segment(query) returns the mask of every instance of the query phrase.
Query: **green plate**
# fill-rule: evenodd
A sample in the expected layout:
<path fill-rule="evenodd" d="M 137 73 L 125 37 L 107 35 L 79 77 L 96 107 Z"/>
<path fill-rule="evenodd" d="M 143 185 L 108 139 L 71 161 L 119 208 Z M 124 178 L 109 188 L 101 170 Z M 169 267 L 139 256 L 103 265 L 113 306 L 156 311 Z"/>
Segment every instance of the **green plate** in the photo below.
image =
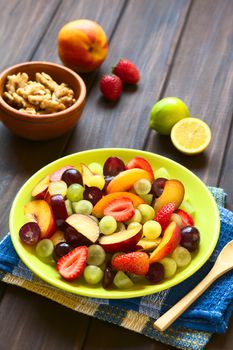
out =
<path fill-rule="evenodd" d="M 186 168 L 175 162 L 159 155 L 137 150 L 112 148 L 114 149 L 99 149 L 86 151 L 70 155 L 55 161 L 46 166 L 33 175 L 22 187 L 16 196 L 11 209 L 10 216 L 10 232 L 13 244 L 18 254 L 22 260 L 29 269 L 42 279 L 52 285 L 66 291 L 84 296 L 99 298 L 107 298 L 116 299 L 138 297 L 143 296 L 161 291 L 176 285 L 188 278 L 198 270 L 208 259 L 215 247 L 219 236 L 220 224 L 218 209 L 214 199 L 202 181 Z M 198 252 L 194 254 L 192 261 L 187 267 L 177 272 L 173 278 L 165 280 L 161 283 L 153 285 L 134 285 L 133 289 L 125 290 L 104 290 L 101 285 L 95 286 L 87 285 L 82 279 L 72 282 L 67 282 L 61 278 L 54 266 L 47 265 L 36 257 L 32 248 L 25 247 L 21 242 L 19 238 L 19 229 L 24 223 L 24 205 L 31 200 L 31 192 L 34 186 L 44 177 L 52 173 L 65 165 L 73 165 L 79 167 L 81 162 L 88 164 L 95 161 L 102 163 L 110 156 L 117 156 L 123 159 L 126 163 L 135 156 L 141 156 L 148 160 L 152 166 L 154 170 L 164 166 L 168 170 L 171 178 L 177 179 L 181 180 L 185 187 L 186 194 L 195 210 L 195 223 L 200 231 L 201 237 L 200 246 Z"/>

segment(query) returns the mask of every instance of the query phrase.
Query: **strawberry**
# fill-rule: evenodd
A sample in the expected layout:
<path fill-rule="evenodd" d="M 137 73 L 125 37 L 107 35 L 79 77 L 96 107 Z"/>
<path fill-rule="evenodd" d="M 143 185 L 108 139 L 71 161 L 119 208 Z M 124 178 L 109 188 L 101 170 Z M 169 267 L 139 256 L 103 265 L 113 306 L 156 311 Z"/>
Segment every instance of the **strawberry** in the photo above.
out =
<path fill-rule="evenodd" d="M 167 227 L 170 222 L 171 215 L 172 215 L 175 209 L 175 203 L 171 202 L 173 203 L 169 203 L 163 206 L 157 213 L 154 220 L 160 223 L 161 226 L 163 230 Z"/>
<path fill-rule="evenodd" d="M 194 222 L 192 216 L 188 213 L 187 212 L 180 209 L 179 209 L 175 212 L 181 217 L 182 221 L 182 227 L 191 226 L 195 225 L 194 224 Z"/>
<path fill-rule="evenodd" d="M 112 216 L 117 220 L 115 221 L 122 222 L 127 221 L 134 215 L 135 211 L 134 206 L 132 201 L 128 198 L 121 197 L 113 200 L 104 208 L 104 215 L 108 215 Z"/>
<path fill-rule="evenodd" d="M 123 84 L 136 84 L 139 82 L 140 78 L 140 74 L 137 68 L 130 60 L 122 59 L 121 59 L 113 69 L 113 73 L 117 75 L 121 80 Z"/>
<path fill-rule="evenodd" d="M 123 271 L 124 272 L 133 273 L 139 275 L 144 275 L 148 272 L 149 268 L 149 257 L 147 253 L 143 252 L 140 252 L 136 251 L 138 252 L 133 252 L 119 255 L 112 259 L 112 267 L 117 270 Z"/>
<path fill-rule="evenodd" d="M 154 179 L 154 174 L 151 166 L 147 160 L 141 157 L 137 156 L 136 156 L 127 164 L 126 169 L 139 168 L 145 170 L 151 174 Z"/>
<path fill-rule="evenodd" d="M 120 78 L 113 74 L 111 75 L 104 75 L 101 79 L 99 83 L 99 86 L 102 93 L 107 100 L 113 101 L 117 101 L 120 97 L 122 93 L 122 83 L 120 79 Z"/>
<path fill-rule="evenodd" d="M 62 277 L 67 280 L 70 281 L 77 279 L 82 273 L 86 265 L 86 262 L 88 254 L 88 250 L 86 246 L 79 246 L 72 250 L 67 254 L 63 256 L 59 259 L 57 263 L 56 268 Z"/>

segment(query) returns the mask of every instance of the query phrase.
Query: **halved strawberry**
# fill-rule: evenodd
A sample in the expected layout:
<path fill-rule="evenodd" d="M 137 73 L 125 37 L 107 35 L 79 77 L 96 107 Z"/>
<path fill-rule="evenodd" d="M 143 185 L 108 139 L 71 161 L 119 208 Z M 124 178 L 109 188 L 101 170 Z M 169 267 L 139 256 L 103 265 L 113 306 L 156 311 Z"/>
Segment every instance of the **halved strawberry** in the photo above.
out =
<path fill-rule="evenodd" d="M 176 213 L 181 217 L 182 221 L 182 227 L 191 226 L 195 225 L 194 224 L 194 221 L 191 215 L 185 211 L 181 210 L 183 209 L 180 209 L 176 210 Z"/>
<path fill-rule="evenodd" d="M 134 215 L 135 211 L 133 203 L 133 202 L 128 198 L 121 197 L 123 198 L 119 198 L 115 199 L 107 205 L 104 209 L 104 215 L 108 215 L 112 216 L 117 220 L 115 221 L 122 222 L 127 221 Z"/>
<path fill-rule="evenodd" d="M 88 254 L 88 250 L 86 246 L 80 246 L 72 250 L 67 254 L 60 258 L 57 263 L 56 268 L 57 270 L 63 278 L 69 281 L 71 281 L 77 279 L 82 273 L 86 265 L 86 262 Z"/>
<path fill-rule="evenodd" d="M 149 257 L 147 253 L 143 252 L 140 252 L 136 251 L 138 252 L 133 252 L 119 255 L 112 259 L 112 267 L 117 270 L 123 271 L 124 272 L 133 273 L 139 275 L 144 275 L 148 272 L 149 268 Z"/>
<path fill-rule="evenodd" d="M 159 210 L 154 219 L 155 221 L 159 222 L 163 230 L 166 229 L 166 228 L 170 222 L 171 215 L 172 215 L 175 209 L 176 205 L 176 204 L 172 202 L 165 205 Z"/>
<path fill-rule="evenodd" d="M 151 166 L 148 161 L 141 157 L 136 156 L 127 164 L 126 169 L 140 168 L 141 169 L 148 171 L 152 176 L 154 179 L 154 174 Z"/>

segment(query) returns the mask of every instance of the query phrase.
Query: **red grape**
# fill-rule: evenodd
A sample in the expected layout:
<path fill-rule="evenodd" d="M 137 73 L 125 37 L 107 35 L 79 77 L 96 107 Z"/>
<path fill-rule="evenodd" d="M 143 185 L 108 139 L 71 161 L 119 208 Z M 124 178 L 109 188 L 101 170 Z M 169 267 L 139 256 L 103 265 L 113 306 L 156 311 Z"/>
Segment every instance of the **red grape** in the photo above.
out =
<path fill-rule="evenodd" d="M 102 191 L 98 188 L 93 186 L 91 187 L 85 186 L 85 189 L 83 194 L 83 198 L 86 200 L 90 201 L 93 205 L 93 206 L 101 199 L 103 195 Z"/>
<path fill-rule="evenodd" d="M 65 255 L 69 253 L 72 249 L 72 248 L 68 243 L 64 242 L 61 242 L 57 244 L 54 248 L 53 256 L 55 260 L 56 261 L 60 260 L 58 259 Z"/>
<path fill-rule="evenodd" d="M 191 252 L 192 252 L 198 248 L 200 240 L 200 235 L 199 231 L 196 227 L 192 226 L 187 226 L 182 229 L 181 230 L 181 240 L 180 245 L 182 246 Z"/>
<path fill-rule="evenodd" d="M 67 243 L 73 247 L 75 247 L 83 245 L 89 246 L 91 243 L 87 238 L 72 227 L 70 226 L 68 226 L 65 231 L 64 233 Z"/>
<path fill-rule="evenodd" d="M 105 179 L 105 183 L 104 187 L 102 191 L 104 192 L 102 193 L 106 193 L 107 187 L 110 182 L 111 182 L 114 177 L 115 176 L 106 176 L 104 177 Z"/>
<path fill-rule="evenodd" d="M 31 245 L 35 245 L 39 240 L 41 235 L 41 231 L 39 225 L 35 222 L 29 222 L 25 224 L 20 228 L 19 233 L 20 239 L 26 244 Z"/>
<path fill-rule="evenodd" d="M 168 179 L 163 178 L 159 178 L 155 180 L 152 185 L 151 192 L 155 197 L 159 197 L 163 192 L 165 184 L 167 180 Z"/>
<path fill-rule="evenodd" d="M 157 283 L 163 280 L 164 278 L 164 267 L 161 263 L 157 262 L 150 264 L 149 270 L 146 275 L 147 279 L 151 282 L 153 283 Z"/>
<path fill-rule="evenodd" d="M 68 216 L 68 215 L 64 199 L 63 199 L 62 195 L 59 194 L 51 196 L 50 202 L 56 223 L 57 227 L 62 228 L 66 219 Z"/>
<path fill-rule="evenodd" d="M 104 275 L 102 283 L 103 287 L 104 288 L 106 289 L 111 286 L 112 283 L 115 276 L 115 274 L 111 266 L 107 266 L 104 272 Z"/>
<path fill-rule="evenodd" d="M 103 172 L 105 176 L 115 176 L 119 174 L 121 172 L 125 170 L 125 165 L 123 161 L 120 158 L 116 157 L 110 157 L 104 162 Z"/>
<path fill-rule="evenodd" d="M 72 168 L 71 169 L 67 169 L 62 175 L 62 177 L 61 179 L 66 183 L 68 187 L 72 184 L 75 183 L 77 183 L 81 185 L 83 184 L 82 180 L 82 176 L 80 172 L 76 169 Z"/>

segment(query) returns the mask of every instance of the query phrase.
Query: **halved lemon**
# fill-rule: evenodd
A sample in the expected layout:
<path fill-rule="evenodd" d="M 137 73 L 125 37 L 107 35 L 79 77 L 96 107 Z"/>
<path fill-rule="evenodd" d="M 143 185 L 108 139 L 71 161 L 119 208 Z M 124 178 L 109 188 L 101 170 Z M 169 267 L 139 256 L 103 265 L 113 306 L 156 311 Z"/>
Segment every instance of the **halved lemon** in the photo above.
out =
<path fill-rule="evenodd" d="M 192 155 L 193 154 L 197 154 L 205 150 L 209 144 L 211 140 L 211 131 L 208 125 L 203 121 L 199 119 L 195 118 L 185 118 L 176 123 L 173 127 L 171 133 L 171 139 L 175 147 L 180 151 L 186 154 Z"/>

